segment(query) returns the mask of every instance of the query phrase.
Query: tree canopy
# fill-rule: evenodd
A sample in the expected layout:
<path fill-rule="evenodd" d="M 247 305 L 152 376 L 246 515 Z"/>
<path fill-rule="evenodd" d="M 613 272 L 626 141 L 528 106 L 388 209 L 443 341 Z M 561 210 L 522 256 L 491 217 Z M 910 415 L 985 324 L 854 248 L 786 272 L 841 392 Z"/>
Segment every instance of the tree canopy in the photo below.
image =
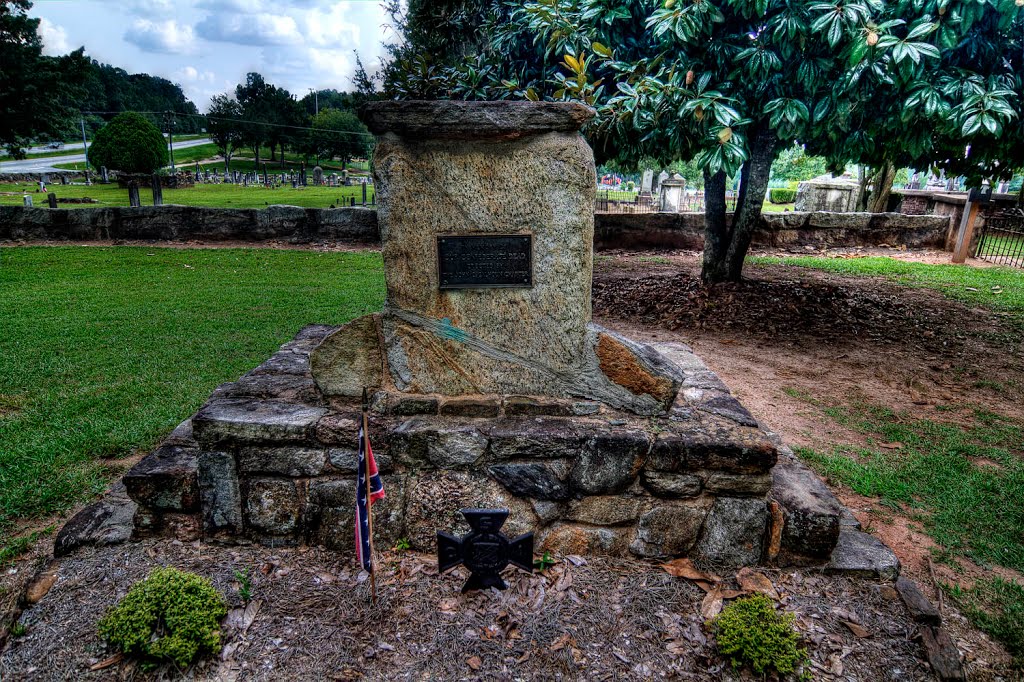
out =
<path fill-rule="evenodd" d="M 0 144 L 15 157 L 23 157 L 25 148 L 36 138 L 59 138 L 77 112 L 75 104 L 84 93 L 79 81 L 86 68 L 86 61 L 80 51 L 61 57 L 46 57 L 42 55 L 42 43 L 38 33 L 39 19 L 30 17 L 27 13 L 33 4 L 27 0 L 9 0 L 0 3 Z"/>
<path fill-rule="evenodd" d="M 705 281 L 738 279 L 761 209 L 772 162 L 780 152 L 798 142 L 839 168 L 846 163 L 940 165 L 976 179 L 999 168 L 990 153 L 1002 154 L 1009 145 L 1024 146 L 1019 135 L 1022 12 L 1012 0 L 668 0 L 536 0 L 512 9 L 498 0 L 476 2 L 450 0 L 437 4 L 411 1 L 405 14 L 393 7 L 407 41 L 394 50 L 384 89 L 394 96 L 473 99 L 513 97 L 580 100 L 596 107 L 599 116 L 587 133 L 599 155 L 622 159 L 652 156 L 666 162 L 695 158 L 705 174 L 706 204 Z M 736 214 L 730 224 L 725 214 L 725 176 L 741 176 Z M 476 36 L 467 32 L 470 26 L 482 28 Z M 969 161 L 962 153 L 970 143 Z"/>
<path fill-rule="evenodd" d="M 311 121 L 312 126 L 304 151 L 321 158 L 329 159 L 338 158 L 346 163 L 353 158 L 367 156 L 369 147 L 369 134 L 367 129 L 353 112 L 334 109 L 322 109 Z"/>
<path fill-rule="evenodd" d="M 108 168 L 130 173 L 151 173 L 163 167 L 168 161 L 167 142 L 162 134 L 146 117 L 134 112 L 124 112 L 116 116 L 96 134 L 89 151 L 89 162 L 97 170 L 104 166 Z"/>

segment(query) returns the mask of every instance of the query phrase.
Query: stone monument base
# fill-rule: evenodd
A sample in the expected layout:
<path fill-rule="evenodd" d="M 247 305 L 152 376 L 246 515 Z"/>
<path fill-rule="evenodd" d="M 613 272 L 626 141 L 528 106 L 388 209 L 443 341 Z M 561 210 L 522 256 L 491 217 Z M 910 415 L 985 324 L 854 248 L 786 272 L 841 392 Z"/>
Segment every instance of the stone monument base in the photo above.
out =
<path fill-rule="evenodd" d="M 791 499 L 774 502 L 770 495 L 778 448 L 715 375 L 683 344 L 659 344 L 656 349 L 674 364 L 683 378 L 683 390 L 664 416 L 643 417 L 592 401 L 511 395 L 444 396 L 378 392 L 372 398 L 370 436 L 383 476 L 386 498 L 374 506 L 376 542 L 382 548 L 405 538 L 415 550 L 432 551 L 437 531 L 466 532 L 459 509 L 467 507 L 509 508 L 508 534 L 535 531 L 538 549 L 565 554 L 595 553 L 647 557 L 689 556 L 713 566 L 750 565 L 781 556 L 789 563 L 827 562 L 839 534 L 839 508 L 818 502 L 811 515 Z M 219 386 L 207 403 L 123 478 L 128 493 L 137 504 L 135 534 L 169 534 L 184 539 L 251 541 L 274 546 L 314 544 L 345 551 L 352 550 L 355 466 L 360 405 L 350 399 L 325 399 L 308 370 L 310 353 L 335 327 L 309 326 L 264 363 L 235 382 Z"/>

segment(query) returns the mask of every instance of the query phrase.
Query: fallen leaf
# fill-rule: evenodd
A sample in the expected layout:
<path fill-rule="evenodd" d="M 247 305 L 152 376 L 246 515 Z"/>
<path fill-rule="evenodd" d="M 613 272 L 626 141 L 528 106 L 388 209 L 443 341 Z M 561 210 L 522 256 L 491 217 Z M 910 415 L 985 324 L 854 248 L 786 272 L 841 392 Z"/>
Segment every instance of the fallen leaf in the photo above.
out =
<path fill-rule="evenodd" d="M 549 647 L 549 651 L 559 651 L 570 643 L 571 637 L 568 633 L 564 633 L 564 634 L 555 640 Z"/>
<path fill-rule="evenodd" d="M 744 566 L 736 575 L 737 582 L 745 590 L 751 592 L 758 592 L 764 594 L 774 600 L 778 600 L 779 596 L 770 580 L 762 573 Z"/>
<path fill-rule="evenodd" d="M 108 668 L 122 661 L 125 656 L 123 653 L 118 653 L 108 658 L 93 665 L 88 669 L 91 671 L 96 671 Z"/>
<path fill-rule="evenodd" d="M 563 592 L 573 585 L 573 580 L 572 575 L 567 569 L 560 578 L 555 582 L 554 589 L 560 592 Z"/>
<path fill-rule="evenodd" d="M 885 449 L 901 449 L 904 445 L 900 442 L 893 442 L 889 443 L 882 443 L 878 446 Z"/>
<path fill-rule="evenodd" d="M 708 592 L 703 601 L 701 607 L 701 614 L 706 622 L 714 618 L 721 612 L 723 605 L 723 601 L 720 588 L 717 585 L 712 591 Z"/>
<path fill-rule="evenodd" d="M 242 615 L 240 628 L 243 633 L 247 631 L 254 621 L 262 605 L 262 601 L 258 600 L 254 600 L 247 605 Z"/>
<path fill-rule="evenodd" d="M 721 579 L 717 576 L 700 570 L 695 567 L 690 559 L 684 557 L 662 564 L 661 568 L 674 577 L 681 577 L 693 580 L 699 580 L 711 583 L 720 582 Z"/>
<path fill-rule="evenodd" d="M 863 638 L 870 637 L 872 633 L 862 626 L 856 623 L 846 621 L 842 621 L 857 638 Z"/>
<path fill-rule="evenodd" d="M 52 572 L 46 573 L 38 577 L 31 585 L 26 592 L 25 598 L 28 604 L 36 604 L 46 595 L 57 581 L 57 574 Z"/>
<path fill-rule="evenodd" d="M 477 656 L 472 656 L 466 660 L 467 665 L 474 671 L 479 670 L 482 665 L 482 660 Z"/>

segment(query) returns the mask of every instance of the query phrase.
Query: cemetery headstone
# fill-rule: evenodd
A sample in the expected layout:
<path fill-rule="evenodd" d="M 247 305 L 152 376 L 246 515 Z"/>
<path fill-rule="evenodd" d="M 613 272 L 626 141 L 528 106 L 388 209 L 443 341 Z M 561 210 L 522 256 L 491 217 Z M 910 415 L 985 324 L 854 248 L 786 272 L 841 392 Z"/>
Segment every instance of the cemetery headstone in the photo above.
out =
<path fill-rule="evenodd" d="M 649 195 L 652 191 L 653 185 L 653 170 L 648 169 L 643 172 L 641 183 L 640 193 Z"/>
<path fill-rule="evenodd" d="M 320 187 L 323 183 L 323 169 L 318 165 L 313 168 L 313 180 L 314 186 Z"/>
<path fill-rule="evenodd" d="M 304 163 L 300 165 L 299 182 L 304 188 L 307 184 L 306 171 Z"/>
<path fill-rule="evenodd" d="M 155 173 L 152 176 L 152 183 L 153 205 L 156 206 L 163 206 L 162 185 L 161 177 Z"/>
<path fill-rule="evenodd" d="M 686 182 L 678 173 L 675 173 L 661 184 L 659 212 L 679 213 L 683 205 L 683 199 Z"/>
<path fill-rule="evenodd" d="M 669 173 L 663 170 L 663 171 L 659 173 L 656 180 L 655 191 L 660 191 L 660 187 L 664 182 L 666 180 L 670 177 Z"/>
<path fill-rule="evenodd" d="M 59 207 L 58 206 L 57 198 L 56 194 L 51 192 L 47 196 L 49 208 L 55 209 Z"/>
<path fill-rule="evenodd" d="M 263 165 L 263 182 L 265 186 L 269 182 L 268 177 L 267 165 L 265 162 Z"/>
<path fill-rule="evenodd" d="M 38 181 L 37 186 L 38 187 L 37 191 L 42 192 L 46 192 L 46 184 L 45 180 L 42 179 Z"/>
<path fill-rule="evenodd" d="M 139 193 L 139 187 L 136 181 L 133 180 L 128 183 L 128 189 L 129 203 L 131 207 L 140 207 L 141 203 Z"/>
<path fill-rule="evenodd" d="M 362 203 L 364 207 L 367 203 L 367 186 L 365 180 L 361 183 L 362 197 Z"/>
<path fill-rule="evenodd" d="M 104 184 L 109 184 L 109 175 L 108 170 L 106 166 L 101 166 L 100 172 L 101 178 L 101 182 Z"/>
<path fill-rule="evenodd" d="M 33 201 L 31 195 L 27 194 L 23 194 L 23 205 L 26 207 L 33 207 Z"/>

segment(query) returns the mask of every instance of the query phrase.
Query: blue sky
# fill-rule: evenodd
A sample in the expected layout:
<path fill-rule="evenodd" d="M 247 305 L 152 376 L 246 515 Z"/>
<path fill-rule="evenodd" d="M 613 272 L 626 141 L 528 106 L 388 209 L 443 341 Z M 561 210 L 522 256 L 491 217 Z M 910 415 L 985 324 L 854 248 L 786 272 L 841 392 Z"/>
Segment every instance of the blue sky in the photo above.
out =
<path fill-rule="evenodd" d="M 378 0 L 35 0 L 31 14 L 42 19 L 40 30 L 46 54 L 62 54 L 84 45 L 89 56 L 134 73 L 143 72 L 161 76 L 181 85 L 187 95 L 203 111 L 212 95 L 233 90 L 249 71 L 258 71 L 269 81 L 301 97 L 311 88 L 351 89 L 356 49 L 371 72 L 379 62 L 382 41 L 395 39 Z"/>

